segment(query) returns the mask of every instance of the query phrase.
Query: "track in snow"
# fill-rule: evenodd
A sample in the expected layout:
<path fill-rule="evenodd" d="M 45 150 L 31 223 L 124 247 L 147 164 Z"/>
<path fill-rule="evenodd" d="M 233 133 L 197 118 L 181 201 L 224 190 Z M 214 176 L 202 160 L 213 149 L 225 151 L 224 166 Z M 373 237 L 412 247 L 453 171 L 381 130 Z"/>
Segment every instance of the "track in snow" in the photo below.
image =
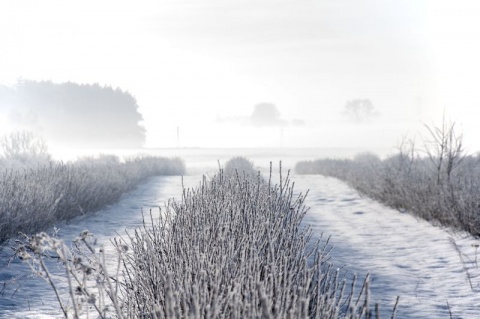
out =
<path fill-rule="evenodd" d="M 475 260 L 476 248 L 470 245 L 478 243 L 465 233 L 455 235 L 445 230 L 362 197 L 353 190 L 338 180 L 317 175 L 292 175 L 296 191 L 310 190 L 306 204 L 310 207 L 303 224 L 310 224 L 317 237 L 322 233 L 332 236 L 332 261 L 362 278 L 370 272 L 372 280 L 371 289 L 373 302 L 380 303 L 383 316 L 389 319 L 396 297 L 401 296 L 396 318 L 449 318 L 448 302 L 453 318 L 476 318 L 480 312 L 480 277 Z M 81 218 L 70 224 L 61 226 L 60 235 L 67 241 L 74 239 L 81 230 L 88 229 L 94 233 L 100 242 L 106 242 L 120 232 L 141 225 L 140 207 L 147 211 L 151 208 L 155 210 L 171 197 L 179 197 L 181 193 L 181 177 L 158 177 L 151 179 L 116 204 L 98 213 Z M 0 295 L 0 318 L 44 318 L 61 317 L 57 304 L 49 287 L 41 279 L 31 278 L 26 281 L 19 280 Z M 0 281 L 24 272 L 27 268 L 18 262 L 2 269 L 5 259 L 3 254 L 0 258 Z M 202 180 L 200 175 L 184 177 L 186 186 L 196 186 Z M 464 254 L 462 262 L 452 242 L 452 237 Z"/>
<path fill-rule="evenodd" d="M 360 197 L 358 193 L 339 180 L 316 175 L 298 175 L 291 178 L 296 182 L 297 191 L 310 190 L 306 203 L 310 208 L 303 222 L 311 225 L 316 234 L 332 235 L 331 242 L 334 247 L 332 251 L 332 261 L 363 277 L 369 272 L 372 279 L 371 289 L 373 302 L 380 303 L 383 317 L 390 317 L 396 297 L 401 296 L 396 318 L 450 318 L 450 310 L 454 318 L 480 318 L 480 273 L 476 259 L 477 249 L 473 245 L 479 243 L 468 234 L 462 232 L 457 234 L 432 225 L 425 221 L 389 208 L 369 199 Z M 457 244 L 459 249 L 455 248 L 452 240 Z M 459 250 L 463 255 L 461 260 Z"/>

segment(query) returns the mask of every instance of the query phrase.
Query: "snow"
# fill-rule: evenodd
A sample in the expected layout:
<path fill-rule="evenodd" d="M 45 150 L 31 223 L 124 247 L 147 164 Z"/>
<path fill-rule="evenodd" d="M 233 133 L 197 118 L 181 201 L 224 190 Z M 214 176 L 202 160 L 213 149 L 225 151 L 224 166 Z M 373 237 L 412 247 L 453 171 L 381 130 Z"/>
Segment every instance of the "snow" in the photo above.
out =
<path fill-rule="evenodd" d="M 321 234 L 332 236 L 331 243 L 335 246 L 331 253 L 333 262 L 339 267 L 344 266 L 351 274 L 356 273 L 361 279 L 370 273 L 372 280 L 371 289 L 373 302 L 379 302 L 383 316 L 389 319 L 396 297 L 401 296 L 396 318 L 449 318 L 449 308 L 454 318 L 476 318 L 480 312 L 480 273 L 476 260 L 477 248 L 473 246 L 479 242 L 465 233 L 457 233 L 431 225 L 410 215 L 393 210 L 369 199 L 360 197 L 356 192 L 338 180 L 315 175 L 292 175 L 291 179 L 295 184 L 295 189 L 300 192 L 310 189 L 306 204 L 311 208 L 305 217 L 304 224 L 310 224 L 317 237 Z M 156 177 L 150 179 L 132 193 L 125 196 L 120 202 L 92 215 L 86 216 L 68 224 L 59 225 L 59 236 L 68 242 L 75 238 L 85 228 L 95 234 L 99 242 L 105 242 L 129 229 L 142 224 L 141 207 L 145 212 L 158 210 L 169 198 L 181 196 L 181 177 Z M 42 279 L 32 278 L 25 280 L 20 278 L 3 290 L 0 284 L 0 318 L 61 318 L 61 313 L 50 289 Z M 17 260 L 5 268 L 6 258 L 11 253 L 6 249 L 0 253 L 0 282 L 26 272 L 28 268 Z M 194 175 L 184 177 L 184 184 L 188 187 L 194 187 L 201 182 L 201 171 L 197 164 Z M 251 158 L 257 165 L 262 164 L 261 170 L 266 173 L 269 161 L 263 158 Z M 215 167 L 216 159 L 212 157 L 210 162 L 203 158 L 208 168 Z M 55 271 L 61 272 L 61 268 L 54 265 Z M 452 240 L 458 245 L 458 252 Z"/>
<path fill-rule="evenodd" d="M 110 239 L 119 235 L 125 234 L 125 230 L 132 229 L 142 225 L 142 209 L 147 217 L 151 209 L 154 215 L 158 213 L 160 208 L 171 198 L 178 198 L 182 193 L 182 179 L 178 176 L 166 176 L 164 177 L 154 177 L 148 180 L 133 192 L 125 196 L 116 204 L 112 205 L 101 211 L 77 219 L 71 223 L 59 225 L 58 237 L 64 240 L 67 244 L 72 242 L 82 230 L 87 229 L 95 235 L 98 243 L 109 243 Z M 11 249 L 5 248 L 0 253 L 0 318 L 61 318 L 62 314 L 51 288 L 45 281 L 32 275 L 26 276 L 31 270 L 19 260 L 15 259 L 7 266 L 8 260 L 12 253 Z M 200 181 L 197 176 L 185 176 L 183 181 L 186 187 L 195 187 Z M 64 274 L 63 268 L 54 262 L 47 264 L 54 275 L 60 275 Z M 17 278 L 3 288 L 1 282 Z M 66 284 L 61 287 L 66 291 Z"/>
<path fill-rule="evenodd" d="M 310 188 L 306 203 L 310 208 L 304 222 L 311 225 L 316 234 L 323 232 L 330 235 L 334 247 L 331 254 L 334 262 L 361 276 L 369 272 L 372 279 L 371 289 L 372 295 L 371 300 L 380 304 L 384 317 L 390 317 L 396 297 L 400 295 L 400 301 L 397 311 L 397 318 L 446 318 L 450 316 L 448 306 L 454 318 L 474 318 L 480 315 L 480 272 L 476 261 L 477 249 L 473 245 L 478 244 L 478 240 L 463 232 L 457 233 L 431 225 L 410 215 L 388 208 L 370 199 L 361 197 L 341 181 L 321 176 L 307 175 L 292 177 L 298 189 Z M 452 241 L 454 241 L 463 255 L 463 263 Z"/>

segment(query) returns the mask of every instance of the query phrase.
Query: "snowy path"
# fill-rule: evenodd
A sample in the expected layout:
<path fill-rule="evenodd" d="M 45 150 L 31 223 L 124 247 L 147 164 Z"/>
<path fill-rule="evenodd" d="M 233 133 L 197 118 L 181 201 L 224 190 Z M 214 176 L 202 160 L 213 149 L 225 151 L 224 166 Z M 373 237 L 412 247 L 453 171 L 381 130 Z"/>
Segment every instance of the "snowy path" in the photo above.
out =
<path fill-rule="evenodd" d="M 448 302 L 453 318 L 480 318 L 480 273 L 475 262 L 476 248 L 471 245 L 479 243 L 466 234 L 454 234 L 411 216 L 388 208 L 373 201 L 359 196 L 355 191 L 336 179 L 319 176 L 293 176 L 298 191 L 310 189 L 306 204 L 311 207 L 304 222 L 312 225 L 316 233 L 331 234 L 333 243 L 332 260 L 363 277 L 370 271 L 372 278 L 372 301 L 380 303 L 382 312 L 389 319 L 397 295 L 401 297 L 397 313 L 397 318 L 449 318 Z M 450 239 L 455 241 L 464 255 L 462 263 L 458 253 Z M 467 276 L 467 270 L 470 277 L 473 289 Z"/>
<path fill-rule="evenodd" d="M 163 207 L 165 202 L 174 197 L 178 198 L 182 194 L 181 177 L 177 176 L 169 177 L 154 177 L 150 179 L 131 193 L 123 197 L 118 203 L 96 213 L 77 219 L 71 223 L 58 226 L 59 230 L 58 237 L 64 240 L 67 244 L 72 242 L 82 230 L 87 229 L 94 234 L 99 244 L 106 243 L 118 234 L 125 234 L 125 229 L 131 229 L 142 225 L 142 219 L 141 208 L 146 214 L 151 210 L 158 213 L 159 207 Z M 4 267 L 8 258 L 12 254 L 10 249 L 4 249 L 0 254 L 0 283 L 13 278 L 19 278 L 4 287 L 0 284 L 0 318 L 62 318 L 58 304 L 51 289 L 44 280 L 33 276 L 25 279 L 25 274 L 29 272 L 29 268 L 16 259 L 8 267 Z M 198 176 L 184 176 L 184 184 L 188 187 L 196 186 L 200 180 Z M 63 275 L 64 269 L 52 262 L 49 267 L 53 274 Z"/>
<path fill-rule="evenodd" d="M 454 318 L 480 318 L 480 276 L 475 261 L 476 249 L 470 245 L 477 243 L 467 235 L 455 235 L 406 214 L 402 214 L 360 196 L 340 181 L 316 175 L 292 175 L 296 191 L 310 190 L 306 204 L 311 207 L 303 222 L 312 225 L 316 235 L 332 235 L 331 244 L 333 242 L 332 261 L 363 278 L 369 272 L 372 277 L 372 301 L 380 303 L 385 318 L 389 318 L 397 295 L 401 297 L 396 318 L 449 318 L 447 300 Z M 151 208 L 156 209 L 171 197 L 178 197 L 181 193 L 180 177 L 153 177 L 134 192 L 124 197 L 119 203 L 93 215 L 78 220 L 71 224 L 61 226 L 60 235 L 68 242 L 84 229 L 88 229 L 97 236 L 99 242 L 106 242 L 126 228 L 130 229 L 141 224 L 140 207 L 147 211 Z M 20 280 L 4 291 L 0 288 L 0 318 L 57 318 L 61 316 L 49 287 L 40 279 L 31 278 L 27 281 Z M 18 262 L 2 269 L 5 259 L 0 255 L 0 281 L 24 272 L 26 268 Z M 199 184 L 201 175 L 185 176 L 185 184 L 188 188 Z M 454 238 L 465 256 L 463 265 L 449 238 Z M 473 287 L 472 291 L 464 266 L 465 264 Z"/>

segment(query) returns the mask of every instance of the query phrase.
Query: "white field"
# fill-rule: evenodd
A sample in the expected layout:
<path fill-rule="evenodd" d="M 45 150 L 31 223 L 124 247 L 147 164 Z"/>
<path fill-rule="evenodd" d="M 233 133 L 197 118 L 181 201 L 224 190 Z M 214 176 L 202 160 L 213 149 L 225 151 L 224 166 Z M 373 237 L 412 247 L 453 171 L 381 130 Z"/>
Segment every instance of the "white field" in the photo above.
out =
<path fill-rule="evenodd" d="M 311 225 L 316 234 L 323 232 L 327 235 L 331 235 L 331 241 L 334 247 L 331 254 L 334 262 L 361 277 L 370 272 L 372 280 L 372 301 L 380 303 L 383 315 L 388 318 L 397 296 L 401 296 L 396 318 L 450 318 L 448 303 L 453 318 L 480 318 L 480 259 L 479 252 L 473 245 L 480 243 L 464 232 L 457 233 L 434 226 L 427 222 L 389 208 L 367 198 L 363 198 L 339 180 L 318 176 L 308 176 L 293 176 L 298 190 L 308 188 L 310 192 L 306 202 L 310 209 L 304 221 Z M 458 252 L 462 253 L 463 263 Z M 458 251 L 453 242 L 458 246 Z"/>
<path fill-rule="evenodd" d="M 354 191 L 338 180 L 313 175 L 305 176 L 291 175 L 297 191 L 304 192 L 308 189 L 307 205 L 311 207 L 305 218 L 305 223 L 312 226 L 316 238 L 323 232 L 325 236 L 332 235 L 332 261 L 339 267 L 345 266 L 350 274 L 356 273 L 362 279 L 367 273 L 371 274 L 372 302 L 378 302 L 384 316 L 388 318 L 397 296 L 401 296 L 396 318 L 449 318 L 448 302 L 453 318 L 476 318 L 480 312 L 480 271 L 477 266 L 476 257 L 478 253 L 473 245 L 479 242 L 464 233 L 455 233 L 431 225 L 412 216 L 387 208 L 380 204 L 360 196 Z M 125 228 L 131 229 L 141 224 L 140 209 L 157 211 L 168 198 L 181 196 L 181 177 L 157 177 L 151 179 L 119 202 L 98 213 L 80 219 L 67 225 L 59 225 L 60 235 L 67 242 L 75 238 L 80 231 L 86 229 L 95 234 L 99 242 L 107 242 L 118 233 L 124 233 Z M 62 317 L 49 286 L 40 279 L 19 280 L 9 285 L 0 296 L 0 318 L 53 318 Z M 28 269 L 17 261 L 5 268 L 5 254 L 11 254 L 6 249 L 0 255 L 0 282 L 24 272 Z M 202 178 L 197 164 L 194 175 L 184 177 L 185 187 L 197 186 Z M 257 165 L 262 163 L 261 172 L 267 172 L 268 162 L 265 158 L 251 158 Z M 216 159 L 212 158 L 208 163 L 208 174 L 212 173 L 211 168 L 216 166 Z M 462 254 L 462 259 L 452 241 L 456 242 Z M 63 273 L 62 268 L 53 265 L 56 272 Z"/>

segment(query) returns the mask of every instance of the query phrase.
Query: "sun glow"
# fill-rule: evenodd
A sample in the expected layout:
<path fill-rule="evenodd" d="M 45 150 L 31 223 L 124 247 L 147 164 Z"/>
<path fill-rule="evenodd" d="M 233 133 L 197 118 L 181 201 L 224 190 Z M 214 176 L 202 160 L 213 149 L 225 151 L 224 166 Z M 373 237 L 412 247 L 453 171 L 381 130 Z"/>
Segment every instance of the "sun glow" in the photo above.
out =
<path fill-rule="evenodd" d="M 427 2 L 427 21 L 428 43 L 433 60 L 435 77 L 437 82 L 439 102 L 446 108 L 448 114 L 460 119 L 468 125 L 473 120 L 477 120 L 480 113 L 478 106 L 480 102 L 480 76 L 480 21 L 479 17 L 480 7 L 480 1 L 444 1 L 432 0 Z"/>
<path fill-rule="evenodd" d="M 480 115 L 480 76 L 480 21 L 477 17 L 480 7 L 478 1 L 413 0 L 394 3 L 372 0 L 359 5 L 354 1 L 347 5 L 320 1 L 315 6 L 290 0 L 273 7 L 269 1 L 252 2 L 184 1 L 143 1 L 117 0 L 68 2 L 59 0 L 0 1 L 0 84 L 14 84 L 18 78 L 57 82 L 96 83 L 126 90 L 136 97 L 147 131 L 147 147 L 203 146 L 289 146 L 298 144 L 293 138 L 303 136 L 318 147 L 327 145 L 311 135 L 330 129 L 331 135 L 336 137 L 332 143 L 357 145 L 347 133 L 355 128 L 343 128 L 338 117 L 347 100 L 358 98 L 370 98 L 383 116 L 376 124 L 377 131 L 399 124 L 398 130 L 390 135 L 399 137 L 421 121 L 440 122 L 444 108 L 447 117 L 465 125 L 465 136 L 478 136 L 476 120 Z M 215 119 L 251 116 L 254 105 L 262 102 L 273 102 L 286 120 L 301 119 L 308 124 L 303 128 L 286 127 L 282 135 L 280 128 L 259 132 L 252 127 L 236 125 L 220 125 Z M 397 139 L 390 138 L 383 143 L 393 145 Z M 182 128 L 179 142 L 176 133 L 177 127 Z M 366 134 L 359 144 L 367 140 Z M 291 14 L 294 7 L 297 17 Z"/>

